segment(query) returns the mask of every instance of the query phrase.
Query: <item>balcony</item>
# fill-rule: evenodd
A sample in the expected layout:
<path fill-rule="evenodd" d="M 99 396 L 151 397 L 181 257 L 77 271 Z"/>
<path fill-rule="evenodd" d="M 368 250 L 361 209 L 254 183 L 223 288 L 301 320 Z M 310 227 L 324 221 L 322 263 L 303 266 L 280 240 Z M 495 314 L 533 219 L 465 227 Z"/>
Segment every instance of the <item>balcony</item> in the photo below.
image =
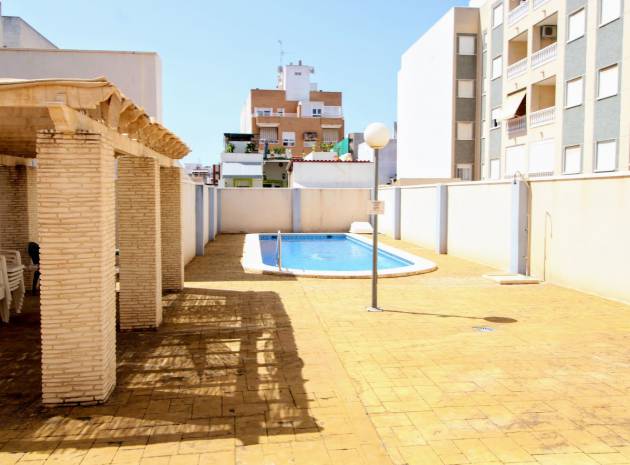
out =
<path fill-rule="evenodd" d="M 530 116 L 530 127 L 535 127 L 540 126 L 551 123 L 555 121 L 555 106 L 533 112 Z"/>
<path fill-rule="evenodd" d="M 322 112 L 321 117 L 326 118 L 339 118 L 343 117 L 342 108 L 339 106 L 324 106 Z"/>
<path fill-rule="evenodd" d="M 557 55 L 557 42 L 556 42 L 536 52 L 532 56 L 531 65 L 532 69 L 539 67 L 555 59 Z"/>
<path fill-rule="evenodd" d="M 521 116 L 519 117 L 513 118 L 507 121 L 507 133 L 509 138 L 513 138 L 519 136 L 527 134 L 527 116 Z"/>
<path fill-rule="evenodd" d="M 517 77 L 523 74 L 527 71 L 528 59 L 524 58 L 511 65 L 507 66 L 507 78 L 512 79 Z"/>
<path fill-rule="evenodd" d="M 529 1 L 527 0 L 525 1 L 519 1 L 517 6 L 508 12 L 508 25 L 511 26 L 515 23 L 522 18 L 527 15 L 529 8 Z"/>
<path fill-rule="evenodd" d="M 256 112 L 252 114 L 252 117 L 257 117 L 255 118 L 262 117 L 298 117 L 297 113 L 274 112 L 273 112 L 261 111 L 260 112 Z"/>

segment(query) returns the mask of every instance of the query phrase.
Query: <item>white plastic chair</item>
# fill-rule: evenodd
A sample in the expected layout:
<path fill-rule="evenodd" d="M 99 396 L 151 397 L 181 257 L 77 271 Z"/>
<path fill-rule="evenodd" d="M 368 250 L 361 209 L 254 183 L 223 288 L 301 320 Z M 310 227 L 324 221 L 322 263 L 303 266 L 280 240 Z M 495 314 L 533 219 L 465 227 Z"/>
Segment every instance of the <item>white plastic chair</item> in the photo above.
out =
<path fill-rule="evenodd" d="M 4 256 L 0 255 L 0 318 L 3 322 L 8 323 L 10 315 L 11 295 L 9 284 L 6 260 Z"/>
<path fill-rule="evenodd" d="M 6 263 L 6 273 L 8 281 L 8 288 L 16 313 L 20 313 L 23 305 L 25 292 L 24 275 L 24 266 L 22 263 L 19 251 L 12 250 L 0 249 L 0 255 L 4 256 Z"/>

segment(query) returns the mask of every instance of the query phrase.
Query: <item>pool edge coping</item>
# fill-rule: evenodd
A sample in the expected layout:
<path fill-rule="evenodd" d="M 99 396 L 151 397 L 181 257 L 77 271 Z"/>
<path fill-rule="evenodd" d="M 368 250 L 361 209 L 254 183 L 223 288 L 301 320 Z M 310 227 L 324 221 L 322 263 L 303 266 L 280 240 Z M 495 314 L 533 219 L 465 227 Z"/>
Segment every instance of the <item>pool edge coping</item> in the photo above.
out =
<path fill-rule="evenodd" d="M 333 271 L 290 269 L 279 269 L 263 263 L 259 236 L 278 233 L 251 233 L 246 235 L 244 243 L 241 264 L 246 273 L 269 274 L 281 276 L 296 276 L 303 277 L 349 279 L 358 278 L 370 278 L 372 274 L 371 270 L 361 271 Z M 384 278 L 402 277 L 432 272 L 438 268 L 436 263 L 424 258 L 385 244 L 379 243 L 378 248 L 383 251 L 411 262 L 410 266 L 394 268 L 387 270 L 379 271 L 378 276 Z M 371 246 L 372 242 L 359 234 L 338 232 L 316 233 L 283 233 L 291 236 L 308 235 L 345 235 Z"/>

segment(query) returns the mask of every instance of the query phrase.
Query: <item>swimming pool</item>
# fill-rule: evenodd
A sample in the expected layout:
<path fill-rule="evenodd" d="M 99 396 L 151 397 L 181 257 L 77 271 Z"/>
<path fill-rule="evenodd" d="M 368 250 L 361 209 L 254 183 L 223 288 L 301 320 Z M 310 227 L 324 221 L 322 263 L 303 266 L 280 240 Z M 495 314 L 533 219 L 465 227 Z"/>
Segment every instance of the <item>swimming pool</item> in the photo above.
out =
<path fill-rule="evenodd" d="M 320 277 L 371 277 L 372 261 L 372 241 L 358 235 L 342 233 L 308 234 L 282 233 L 281 266 L 278 265 L 278 234 L 247 234 L 242 264 L 246 271 Z M 436 265 L 430 261 L 385 245 L 378 245 L 378 276 L 401 276 L 428 272 L 436 269 Z"/>

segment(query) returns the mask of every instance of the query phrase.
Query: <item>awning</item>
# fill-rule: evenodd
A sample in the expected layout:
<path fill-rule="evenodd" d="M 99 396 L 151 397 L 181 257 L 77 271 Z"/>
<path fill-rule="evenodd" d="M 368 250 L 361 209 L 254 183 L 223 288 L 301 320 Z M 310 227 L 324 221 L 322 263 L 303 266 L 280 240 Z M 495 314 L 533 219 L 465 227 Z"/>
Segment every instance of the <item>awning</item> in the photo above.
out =
<path fill-rule="evenodd" d="M 248 163 L 228 162 L 224 162 L 221 167 L 222 170 L 221 175 L 225 178 L 263 178 L 263 167 L 261 163 Z"/>
<path fill-rule="evenodd" d="M 507 96 L 507 103 L 503 106 L 502 115 L 502 119 L 506 120 L 514 118 L 521 104 L 526 97 L 526 90 L 524 89 L 514 93 Z"/>

